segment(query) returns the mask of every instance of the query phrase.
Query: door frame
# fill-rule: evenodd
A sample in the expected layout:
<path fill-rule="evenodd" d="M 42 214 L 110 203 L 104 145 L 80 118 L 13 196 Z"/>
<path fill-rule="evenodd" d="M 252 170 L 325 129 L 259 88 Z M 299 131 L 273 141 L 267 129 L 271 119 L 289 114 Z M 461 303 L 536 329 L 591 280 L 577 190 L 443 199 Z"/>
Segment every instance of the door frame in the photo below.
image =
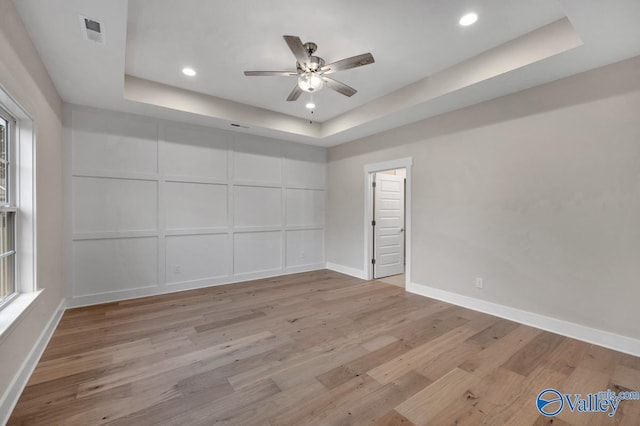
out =
<path fill-rule="evenodd" d="M 366 279 L 373 280 L 373 266 L 371 262 L 374 256 L 372 243 L 374 239 L 373 230 L 371 223 L 373 219 L 373 201 L 374 197 L 372 183 L 376 172 L 404 168 L 406 169 L 405 204 L 405 245 L 406 252 L 405 259 L 405 290 L 411 281 L 411 264 L 412 252 L 411 247 L 412 223 L 411 219 L 412 205 L 412 168 L 413 160 L 411 156 L 403 158 L 364 165 L 364 192 L 365 196 L 364 211 L 364 253 L 365 271 Z"/>

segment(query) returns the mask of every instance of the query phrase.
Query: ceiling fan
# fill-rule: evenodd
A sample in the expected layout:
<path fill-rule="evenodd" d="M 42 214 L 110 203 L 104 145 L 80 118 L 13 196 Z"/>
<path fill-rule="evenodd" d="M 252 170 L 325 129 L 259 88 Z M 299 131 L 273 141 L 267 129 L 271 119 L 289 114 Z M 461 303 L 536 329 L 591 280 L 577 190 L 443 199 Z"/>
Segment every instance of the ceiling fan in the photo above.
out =
<path fill-rule="evenodd" d="M 375 61 L 370 52 L 337 61 L 327 65 L 322 58 L 313 55 L 318 46 L 313 42 L 303 43 L 299 37 L 287 35 L 283 37 L 296 58 L 296 71 L 244 71 L 245 76 L 294 76 L 298 78 L 297 84 L 288 96 L 287 101 L 296 101 L 303 92 L 314 93 L 326 86 L 347 97 L 353 96 L 358 90 L 327 76 L 335 72 L 371 64 Z"/>

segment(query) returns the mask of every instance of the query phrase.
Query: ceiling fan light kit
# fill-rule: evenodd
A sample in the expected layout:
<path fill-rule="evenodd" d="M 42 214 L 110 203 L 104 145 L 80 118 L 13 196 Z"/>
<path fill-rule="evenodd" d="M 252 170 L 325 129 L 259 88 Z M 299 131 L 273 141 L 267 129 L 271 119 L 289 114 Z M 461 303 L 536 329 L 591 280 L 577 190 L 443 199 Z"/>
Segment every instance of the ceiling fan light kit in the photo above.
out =
<path fill-rule="evenodd" d="M 307 73 L 300 74 L 298 78 L 298 85 L 303 91 L 311 93 L 321 90 L 324 86 L 324 84 L 320 74 L 315 72 L 305 72 Z"/>
<path fill-rule="evenodd" d="M 297 84 L 289 95 L 286 101 L 296 101 L 303 92 L 313 93 L 322 90 L 325 86 L 345 96 L 350 97 L 357 93 L 355 89 L 345 84 L 326 76 L 335 72 L 345 70 L 370 64 L 374 62 L 373 56 L 368 53 L 344 59 L 325 65 L 324 59 L 314 55 L 318 45 L 312 42 L 303 44 L 299 37 L 284 35 L 285 40 L 296 59 L 296 72 L 286 71 L 244 71 L 245 76 L 298 76 Z"/>

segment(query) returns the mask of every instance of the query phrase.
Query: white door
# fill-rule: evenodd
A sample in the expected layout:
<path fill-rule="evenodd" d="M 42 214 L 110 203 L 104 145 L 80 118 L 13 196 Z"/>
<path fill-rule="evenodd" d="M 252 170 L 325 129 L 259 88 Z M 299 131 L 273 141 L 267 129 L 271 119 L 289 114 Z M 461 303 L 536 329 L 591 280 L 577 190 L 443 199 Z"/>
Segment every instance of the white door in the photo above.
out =
<path fill-rule="evenodd" d="M 399 176 L 381 173 L 375 173 L 374 202 L 374 260 L 373 264 L 374 278 L 380 278 L 404 273 L 404 178 Z"/>

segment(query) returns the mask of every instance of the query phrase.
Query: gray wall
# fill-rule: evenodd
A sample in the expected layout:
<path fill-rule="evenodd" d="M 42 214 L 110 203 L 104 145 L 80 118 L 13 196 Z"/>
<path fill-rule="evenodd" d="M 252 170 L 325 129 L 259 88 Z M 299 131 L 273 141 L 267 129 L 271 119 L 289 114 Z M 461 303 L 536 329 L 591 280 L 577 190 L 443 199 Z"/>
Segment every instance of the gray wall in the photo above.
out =
<path fill-rule="evenodd" d="M 410 156 L 413 160 L 413 181 L 412 282 L 640 339 L 636 311 L 640 293 L 640 83 L 640 56 L 626 61 L 346 144 L 330 149 L 328 192 L 327 262 L 363 270 L 363 165 Z M 484 277 L 484 290 L 474 288 L 474 277 Z"/>
<path fill-rule="evenodd" d="M 37 207 L 36 228 L 38 241 L 37 250 L 37 286 L 44 291 L 9 334 L 0 338 L 0 393 L 4 394 L 24 361 L 32 349 L 63 298 L 62 225 L 62 148 L 61 101 L 11 1 L 0 0 L 0 86 L 32 117 L 35 124 L 36 152 L 36 201 Z M 4 413 L 0 413 L 0 423 Z"/>

